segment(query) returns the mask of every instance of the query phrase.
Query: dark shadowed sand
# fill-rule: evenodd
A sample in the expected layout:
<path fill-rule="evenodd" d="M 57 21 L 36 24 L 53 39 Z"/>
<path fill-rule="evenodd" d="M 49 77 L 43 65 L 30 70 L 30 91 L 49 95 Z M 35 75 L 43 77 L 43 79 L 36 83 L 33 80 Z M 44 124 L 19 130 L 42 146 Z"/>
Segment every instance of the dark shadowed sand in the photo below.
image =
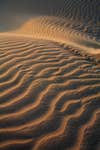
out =
<path fill-rule="evenodd" d="M 100 4 L 99 0 L 46 0 L 19 0 L 1 0 L 0 3 L 0 150 L 100 150 L 100 14 Z"/>

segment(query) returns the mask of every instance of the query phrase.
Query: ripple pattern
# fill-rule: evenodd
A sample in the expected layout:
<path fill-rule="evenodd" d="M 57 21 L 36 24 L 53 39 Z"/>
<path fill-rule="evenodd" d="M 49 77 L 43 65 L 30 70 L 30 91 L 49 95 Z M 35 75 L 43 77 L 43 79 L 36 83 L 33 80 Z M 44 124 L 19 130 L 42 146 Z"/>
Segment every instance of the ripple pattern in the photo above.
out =
<path fill-rule="evenodd" d="M 72 47 L 62 45 L 58 43 L 47 40 L 38 40 L 30 38 L 2 36 L 0 38 L 0 150 L 19 150 L 23 149 L 28 150 L 95 150 L 100 148 L 100 127 L 99 129 L 100 123 L 100 65 L 90 60 L 88 56 L 82 56 Z"/>

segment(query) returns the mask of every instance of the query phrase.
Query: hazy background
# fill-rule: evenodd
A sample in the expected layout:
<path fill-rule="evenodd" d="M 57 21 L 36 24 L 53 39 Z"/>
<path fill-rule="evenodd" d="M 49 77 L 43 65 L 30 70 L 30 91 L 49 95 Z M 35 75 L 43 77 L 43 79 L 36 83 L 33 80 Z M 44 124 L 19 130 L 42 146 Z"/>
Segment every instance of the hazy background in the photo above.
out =
<path fill-rule="evenodd" d="M 11 30 L 11 29 L 19 27 L 22 24 L 27 20 L 31 18 L 32 18 L 33 15 L 47 15 L 64 17 L 68 19 L 80 21 L 86 24 L 91 21 L 91 25 L 97 25 L 100 20 L 100 1 L 98 0 L 0 0 L 0 31 Z"/>

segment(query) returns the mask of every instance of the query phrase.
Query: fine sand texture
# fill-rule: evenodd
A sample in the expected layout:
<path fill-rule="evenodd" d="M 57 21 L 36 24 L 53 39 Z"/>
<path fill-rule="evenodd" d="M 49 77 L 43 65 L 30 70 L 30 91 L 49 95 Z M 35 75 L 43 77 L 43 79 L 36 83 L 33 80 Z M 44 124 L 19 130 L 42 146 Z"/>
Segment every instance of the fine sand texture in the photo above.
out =
<path fill-rule="evenodd" d="M 56 42 L 49 41 L 43 40 L 38 40 L 31 38 L 21 37 L 1 36 L 0 39 L 0 149 L 3 150 L 19 150 L 23 149 L 28 150 L 90 150 L 96 150 L 100 148 L 100 70 L 99 65 L 94 62 L 91 57 L 87 56 L 82 56 L 76 52 L 73 48 L 62 45 Z"/>
<path fill-rule="evenodd" d="M 98 0 L 0 0 L 0 150 L 100 150 L 100 1 Z"/>

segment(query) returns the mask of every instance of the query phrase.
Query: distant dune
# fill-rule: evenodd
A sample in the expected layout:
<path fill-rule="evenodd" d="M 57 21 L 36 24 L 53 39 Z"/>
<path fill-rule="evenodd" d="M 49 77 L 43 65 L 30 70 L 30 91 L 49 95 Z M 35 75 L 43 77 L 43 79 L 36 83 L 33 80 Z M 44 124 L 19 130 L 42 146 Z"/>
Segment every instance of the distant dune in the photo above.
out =
<path fill-rule="evenodd" d="M 0 150 L 76 150 L 100 150 L 100 4 L 99 0 L 0 0 Z"/>
<path fill-rule="evenodd" d="M 26 1 L 28 0 L 16 1 L 10 0 L 10 3 L 8 0 L 6 1 L 1 1 L 1 8 L 0 31 L 4 33 L 5 32 L 11 32 L 21 34 L 31 35 L 35 38 L 39 38 L 53 40 L 67 44 L 73 45 L 75 47 L 90 53 L 96 54 L 100 54 L 100 41 L 99 43 L 100 37 L 100 29 L 99 31 L 100 25 L 100 17 L 98 14 L 100 13 L 99 4 L 100 2 L 96 0 L 76 0 L 65 0 L 67 1 L 61 0 L 57 1 L 49 0 L 32 0 Z"/>

